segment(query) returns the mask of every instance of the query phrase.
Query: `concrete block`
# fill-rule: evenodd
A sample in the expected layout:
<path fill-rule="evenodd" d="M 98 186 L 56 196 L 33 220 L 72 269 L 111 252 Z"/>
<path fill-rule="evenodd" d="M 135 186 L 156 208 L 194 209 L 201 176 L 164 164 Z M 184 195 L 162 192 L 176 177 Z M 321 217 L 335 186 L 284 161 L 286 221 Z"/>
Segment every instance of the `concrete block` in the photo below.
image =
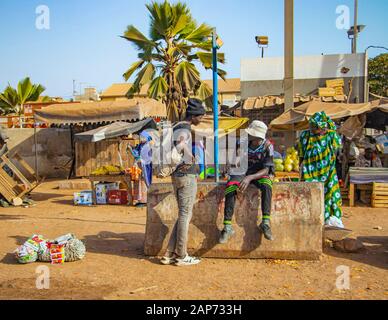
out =
<path fill-rule="evenodd" d="M 73 180 L 67 180 L 59 181 L 58 185 L 59 187 L 59 189 L 66 190 L 91 190 L 92 188 L 91 183 L 89 180 L 85 179 L 77 179 Z"/>
<path fill-rule="evenodd" d="M 205 257 L 218 258 L 253 258 L 296 259 L 317 260 L 322 253 L 323 224 L 324 216 L 324 196 L 323 185 L 318 183 L 275 183 L 273 192 L 272 213 L 272 226 L 275 242 L 266 241 L 256 226 L 261 215 L 260 206 L 260 192 L 253 186 L 249 188 L 245 194 L 238 194 L 237 199 L 233 224 L 236 233 L 229 243 L 222 245 L 217 242 L 223 226 L 224 198 L 225 184 L 216 185 L 215 183 L 198 183 L 197 199 L 194 206 L 193 217 L 190 225 L 188 247 L 189 254 Z M 149 191 L 148 200 L 146 234 L 144 251 L 146 255 L 159 256 L 164 254 L 174 224 L 177 218 L 178 209 L 171 184 L 153 184 Z"/>

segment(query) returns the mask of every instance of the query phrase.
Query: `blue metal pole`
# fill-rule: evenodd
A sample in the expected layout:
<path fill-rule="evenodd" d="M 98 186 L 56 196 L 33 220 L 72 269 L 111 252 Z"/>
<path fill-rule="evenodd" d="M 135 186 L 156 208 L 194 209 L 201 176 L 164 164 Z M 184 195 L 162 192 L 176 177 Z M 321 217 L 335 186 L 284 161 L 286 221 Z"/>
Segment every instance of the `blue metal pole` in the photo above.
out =
<path fill-rule="evenodd" d="M 212 34 L 213 60 L 213 106 L 214 128 L 214 154 L 215 176 L 215 182 L 218 183 L 219 181 L 219 150 L 218 131 L 219 127 L 218 118 L 218 89 L 217 56 L 217 41 L 216 43 L 217 37 L 215 29 Z"/>

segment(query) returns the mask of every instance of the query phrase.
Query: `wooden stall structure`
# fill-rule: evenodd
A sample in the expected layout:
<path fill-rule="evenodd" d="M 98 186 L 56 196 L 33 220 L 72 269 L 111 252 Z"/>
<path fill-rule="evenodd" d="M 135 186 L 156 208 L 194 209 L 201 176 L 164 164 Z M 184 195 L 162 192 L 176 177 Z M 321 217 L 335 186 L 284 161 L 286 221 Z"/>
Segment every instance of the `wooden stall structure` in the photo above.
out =
<path fill-rule="evenodd" d="M 53 105 L 35 111 L 35 125 L 43 123 L 51 125 L 69 125 L 72 129 L 73 134 L 73 127 L 87 127 L 87 125 L 102 126 L 118 122 L 129 122 L 134 123 L 139 122 L 144 119 L 152 118 L 158 120 L 167 118 L 166 109 L 163 103 L 150 98 L 135 98 L 126 100 L 112 101 L 106 101 L 60 105 Z M 121 149 L 120 147 L 120 138 L 105 139 L 97 142 L 90 142 L 74 141 L 74 136 L 72 133 L 73 157 L 73 162 L 72 169 L 77 177 L 89 177 L 92 171 L 106 165 L 120 165 L 120 154 L 124 165 L 130 167 L 133 161 L 125 152 L 129 140 L 121 141 Z"/>
<path fill-rule="evenodd" d="M 360 199 L 363 203 L 368 204 L 375 208 L 388 208 L 388 168 L 350 168 L 349 173 L 350 178 L 349 195 L 349 206 L 351 207 L 355 206 L 357 190 L 359 190 L 360 195 Z"/>
<path fill-rule="evenodd" d="M 8 203 L 21 206 L 23 197 L 34 189 L 38 184 L 39 179 L 36 175 L 35 171 L 16 153 L 11 154 L 7 153 L 0 157 L 0 193 Z"/>
<path fill-rule="evenodd" d="M 129 143 L 130 144 L 134 144 L 131 139 L 122 141 L 118 138 L 111 139 L 100 141 L 94 143 L 84 142 L 75 142 L 75 175 L 78 177 L 88 177 L 91 175 L 92 171 L 106 165 L 120 165 L 120 154 L 122 161 L 124 167 L 128 168 L 132 166 L 134 162 L 133 156 L 128 155 L 125 151 Z"/>

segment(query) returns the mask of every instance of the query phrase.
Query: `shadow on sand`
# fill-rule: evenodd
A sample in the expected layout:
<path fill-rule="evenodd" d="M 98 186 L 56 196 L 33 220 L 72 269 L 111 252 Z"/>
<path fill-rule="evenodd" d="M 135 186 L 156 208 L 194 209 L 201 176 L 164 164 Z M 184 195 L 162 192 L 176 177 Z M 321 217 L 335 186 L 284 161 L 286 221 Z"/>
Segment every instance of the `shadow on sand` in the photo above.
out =
<path fill-rule="evenodd" d="M 365 264 L 386 270 L 388 270 L 388 236 L 361 236 L 357 238 L 366 245 L 365 249 L 364 249 L 358 253 L 345 253 L 339 252 L 332 248 L 325 248 L 324 250 L 325 254 L 338 258 L 346 259 Z"/>

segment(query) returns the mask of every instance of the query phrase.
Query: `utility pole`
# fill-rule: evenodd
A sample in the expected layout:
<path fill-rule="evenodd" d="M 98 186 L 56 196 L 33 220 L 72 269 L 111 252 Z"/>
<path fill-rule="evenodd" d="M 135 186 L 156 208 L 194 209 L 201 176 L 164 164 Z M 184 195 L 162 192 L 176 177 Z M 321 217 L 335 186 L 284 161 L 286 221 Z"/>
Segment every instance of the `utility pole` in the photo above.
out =
<path fill-rule="evenodd" d="M 285 37 L 284 42 L 284 107 L 285 111 L 292 109 L 294 106 L 294 0 L 284 0 L 284 33 Z M 285 143 L 289 146 L 293 146 L 295 141 L 296 136 L 296 132 L 294 130 L 285 134 Z"/>
<path fill-rule="evenodd" d="M 76 92 L 75 85 L 76 81 L 77 80 L 73 79 L 73 99 L 75 99 Z"/>
<path fill-rule="evenodd" d="M 352 53 L 355 54 L 357 53 L 357 46 L 358 28 L 358 0 L 355 0 L 354 5 L 354 37 L 352 43 Z"/>
<path fill-rule="evenodd" d="M 284 79 L 285 110 L 286 111 L 294 107 L 294 0 L 284 0 L 285 12 L 285 22 L 284 24 L 285 28 L 284 32 L 285 36 L 284 53 L 284 68 L 285 72 Z"/>

